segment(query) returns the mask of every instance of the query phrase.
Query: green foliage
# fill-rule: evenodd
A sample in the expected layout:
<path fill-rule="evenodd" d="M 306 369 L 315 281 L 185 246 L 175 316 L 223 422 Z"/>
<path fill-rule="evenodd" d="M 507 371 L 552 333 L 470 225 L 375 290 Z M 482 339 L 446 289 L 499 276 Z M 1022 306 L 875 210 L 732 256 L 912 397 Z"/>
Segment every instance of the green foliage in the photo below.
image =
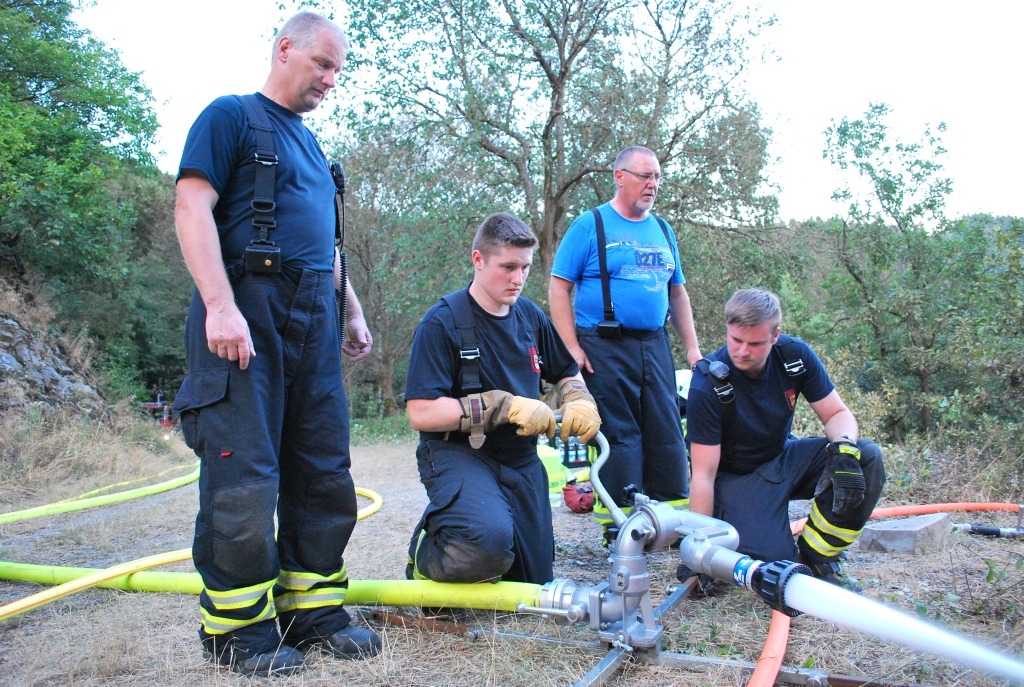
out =
<path fill-rule="evenodd" d="M 183 265 L 167 256 L 177 257 L 170 215 L 174 189 L 154 171 L 148 150 L 157 130 L 151 95 L 137 74 L 125 70 L 117 55 L 69 20 L 75 3 L 54 0 L 0 1 L 0 144 L 6 153 L 0 158 L 0 266 L 9 278 L 41 277 L 58 317 L 55 323 L 63 329 L 83 333 L 93 341 L 100 354 L 99 368 L 116 393 L 132 393 L 146 385 L 179 379 L 183 360 L 180 331 L 183 308 Z"/>
<path fill-rule="evenodd" d="M 0 131 L 0 142 L 6 144 L 0 168 L 0 205 L 4 210 L 0 224 L 0 240 L 9 258 L 50 276 L 64 275 L 86 285 L 115 277 L 127 238 L 125 234 L 129 220 L 122 206 L 109 195 L 107 182 L 121 174 L 123 161 L 152 162 L 146 152 L 157 128 L 149 91 L 139 84 L 138 75 L 126 71 L 115 55 L 69 21 L 72 3 L 53 0 L 30 2 L 5 2 L 0 5 Z"/>
<path fill-rule="evenodd" d="M 1001 551 L 994 557 L 985 557 L 986 573 L 984 579 L 987 587 L 976 594 L 964 595 L 964 605 L 967 611 L 976 615 L 1001 620 L 1008 626 L 1018 626 L 1024 619 L 1024 602 L 1019 591 L 1024 583 L 1024 555 L 1015 551 Z"/>
<path fill-rule="evenodd" d="M 806 274 L 804 244 L 797 240 L 790 227 L 749 227 L 741 230 L 722 227 L 684 223 L 673 227 L 677 233 L 681 259 L 699 338 L 703 352 L 711 352 L 724 344 L 725 328 L 723 308 L 732 293 L 741 288 L 766 288 L 777 293 L 784 291 L 786 284 L 809 283 Z M 785 327 L 790 333 L 794 333 L 793 324 L 800 321 L 789 316 L 790 301 L 782 300 L 787 313 Z M 686 360 L 679 342 L 675 341 L 677 359 Z M 797 291 L 791 287 L 787 293 L 793 296 Z"/>
<path fill-rule="evenodd" d="M 501 204 L 495 200 L 493 187 L 481 180 L 476 168 L 466 166 L 461 155 L 424 137 L 424 131 L 412 125 L 393 125 L 386 122 L 358 123 L 355 143 L 336 152 L 346 162 L 348 207 L 344 248 L 349 260 L 349 276 L 358 294 L 374 340 L 374 355 L 362 362 L 346 367 L 346 379 L 355 414 L 365 417 L 399 413 L 400 394 L 413 333 L 422 315 L 444 294 L 467 285 L 472 275 L 470 260 L 472 238 L 482 218 Z"/>
<path fill-rule="evenodd" d="M 1017 222 L 1001 223 L 980 216 L 950 223 L 943 215 L 944 200 L 952 185 L 937 160 L 945 152 L 938 135 L 926 129 L 919 143 L 892 142 L 884 120 L 888 112 L 884 105 L 873 105 L 861 120 L 843 120 L 829 129 L 827 155 L 840 169 L 854 171 L 861 186 L 846 185 L 834 197 L 848 201 L 848 216 L 814 228 L 827 257 L 821 265 L 825 297 L 832 327 L 817 325 L 823 346 L 833 351 L 845 350 L 862 362 L 857 377 L 860 387 L 875 392 L 884 401 L 886 433 L 891 440 L 902 441 L 910 434 L 940 432 L 974 423 L 986 415 L 1017 423 L 1021 418 L 1016 378 L 1021 340 L 1018 314 L 1020 299 L 1020 228 Z"/>
<path fill-rule="evenodd" d="M 370 445 L 380 443 L 404 443 L 417 441 L 419 434 L 410 428 L 407 416 L 403 414 L 389 417 L 371 418 L 361 418 L 353 420 L 350 427 L 351 437 L 351 443 L 357 446 Z"/>
<path fill-rule="evenodd" d="M 649 3 L 597 0 L 488 3 L 477 0 L 401 0 L 384 5 L 370 0 L 350 2 L 349 25 L 355 47 L 353 76 L 376 86 L 358 117 L 374 121 L 414 122 L 432 144 L 463 155 L 460 167 L 474 169 L 494 188 L 499 204 L 486 210 L 508 210 L 523 215 L 541 239 L 537 267 L 546 274 L 557 243 L 571 219 L 592 205 L 608 199 L 610 187 L 600 173 L 609 171 L 615 152 L 629 144 L 644 144 L 657 152 L 668 172 L 677 178 L 677 212 L 681 221 L 684 211 L 700 218 L 759 214 L 768 207 L 753 192 L 762 180 L 764 145 L 756 111 L 734 100 L 727 86 L 745 67 L 750 39 L 767 21 L 730 3 L 669 1 Z M 683 198 L 700 199 L 696 206 L 683 203 Z"/>
<path fill-rule="evenodd" d="M 192 280 L 182 259 L 175 235 L 172 215 L 174 200 L 173 180 L 167 176 L 151 177 L 125 178 L 121 191 L 133 209 L 136 218 L 132 228 L 134 257 L 127 265 L 126 286 L 113 300 L 124 303 L 124 319 L 116 329 L 117 339 L 127 352 L 126 362 L 132 362 L 137 372 L 136 378 L 146 389 L 155 386 L 173 394 L 179 385 L 184 371 L 183 333 L 185 317 L 193 288 Z"/>
<path fill-rule="evenodd" d="M 955 434 L 941 433 L 929 436 L 912 435 L 902 444 L 885 446 L 883 451 L 887 475 L 884 498 L 895 503 L 938 503 L 963 501 L 967 493 L 972 501 L 1019 502 L 1024 496 L 1024 453 L 1016 440 L 1021 425 L 1008 425 L 990 418 L 978 418 Z"/>
<path fill-rule="evenodd" d="M 111 148 L 115 158 L 150 162 L 147 150 L 155 135 L 156 119 L 150 104 L 152 96 L 136 74 L 125 69 L 116 54 L 74 24 L 69 17 L 77 4 L 66 0 L 3 0 L 0 4 L 0 81 L 5 94 L 14 102 L 28 104 L 48 117 L 56 117 L 61 126 L 74 136 L 86 138 L 98 150 L 102 145 Z M 59 150 L 40 149 L 43 155 L 61 154 Z"/>

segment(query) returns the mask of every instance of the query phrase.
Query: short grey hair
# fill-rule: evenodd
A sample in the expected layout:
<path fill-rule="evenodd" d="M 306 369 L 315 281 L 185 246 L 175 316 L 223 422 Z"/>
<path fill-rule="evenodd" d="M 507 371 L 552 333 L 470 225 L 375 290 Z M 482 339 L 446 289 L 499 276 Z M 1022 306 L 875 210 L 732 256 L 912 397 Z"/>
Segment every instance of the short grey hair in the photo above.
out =
<path fill-rule="evenodd" d="M 615 159 L 614 166 L 615 170 L 623 168 L 632 158 L 635 155 L 641 154 L 648 155 L 657 159 L 657 157 L 653 151 L 643 146 L 636 145 L 625 148 L 618 153 Z"/>
<path fill-rule="evenodd" d="M 276 55 L 279 42 L 282 37 L 289 37 L 296 48 L 304 48 L 314 42 L 320 29 L 325 29 L 335 34 L 347 54 L 350 46 L 346 34 L 336 23 L 314 12 L 304 11 L 296 14 L 286 21 L 274 37 L 272 52 L 272 57 Z"/>

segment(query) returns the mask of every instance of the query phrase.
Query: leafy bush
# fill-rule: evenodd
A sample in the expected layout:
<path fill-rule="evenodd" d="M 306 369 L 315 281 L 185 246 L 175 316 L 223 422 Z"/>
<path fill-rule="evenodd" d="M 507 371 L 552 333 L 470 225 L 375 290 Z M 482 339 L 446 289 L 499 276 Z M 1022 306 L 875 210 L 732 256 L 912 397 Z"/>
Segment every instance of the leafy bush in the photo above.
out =
<path fill-rule="evenodd" d="M 396 443 L 413 442 L 418 439 L 418 433 L 410 428 L 407 416 L 403 412 L 401 416 L 352 419 L 350 425 L 351 443 L 354 445 L 363 446 L 376 443 Z"/>

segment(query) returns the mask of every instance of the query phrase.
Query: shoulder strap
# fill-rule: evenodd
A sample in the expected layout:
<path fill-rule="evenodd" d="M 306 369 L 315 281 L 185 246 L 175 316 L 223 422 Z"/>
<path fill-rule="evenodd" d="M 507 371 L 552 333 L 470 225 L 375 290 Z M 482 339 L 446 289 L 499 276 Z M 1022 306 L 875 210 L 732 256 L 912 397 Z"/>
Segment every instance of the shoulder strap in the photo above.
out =
<path fill-rule="evenodd" d="M 796 341 L 790 338 L 785 341 L 777 341 L 775 347 L 782 359 L 784 369 L 789 377 L 797 377 L 802 375 L 807 371 L 804 363 L 800 355 L 800 349 Z"/>
<path fill-rule="evenodd" d="M 657 221 L 663 232 L 669 250 L 671 250 L 671 246 L 672 244 L 669 236 L 669 232 L 667 224 L 661 217 L 656 215 L 652 215 Z"/>
<path fill-rule="evenodd" d="M 596 235 L 604 308 L 604 319 L 607 321 L 614 321 L 614 310 L 610 294 L 609 277 L 607 268 L 606 249 L 606 241 L 602 216 L 597 208 L 592 208 L 591 211 L 594 215 L 595 219 Z"/>
<path fill-rule="evenodd" d="M 460 382 L 461 392 L 465 395 L 482 392 L 482 385 L 480 381 L 480 351 L 477 344 L 474 319 L 467 288 L 444 296 L 442 300 L 449 306 L 453 314 L 459 339 L 460 351 Z"/>
<path fill-rule="evenodd" d="M 255 160 L 258 164 L 255 175 L 254 196 L 251 205 L 254 211 L 253 225 L 259 233 L 259 242 L 268 242 L 269 232 L 276 228 L 275 214 L 276 206 L 274 199 L 276 168 L 278 162 L 274 142 L 274 128 L 262 105 L 254 94 L 235 96 L 245 107 L 249 124 L 256 136 L 256 147 Z"/>
<path fill-rule="evenodd" d="M 657 221 L 663 232 L 669 252 L 671 252 L 672 243 L 669 236 L 669 230 L 667 224 L 663 218 L 652 214 Z M 672 286 L 671 281 L 671 274 L 666 282 L 669 298 L 669 312 L 666 313 L 666 320 L 667 320 L 671 311 L 671 290 Z"/>
<path fill-rule="evenodd" d="M 710 379 L 719 402 L 722 434 L 722 441 L 720 446 L 722 458 L 731 451 L 733 440 L 733 432 L 736 418 L 734 389 L 729 381 L 730 369 L 727 364 L 717 360 L 703 358 L 692 366 L 692 371 L 701 373 Z"/>
<path fill-rule="evenodd" d="M 614 310 L 610 295 L 609 277 L 607 268 L 606 247 L 606 241 L 602 216 L 596 207 L 590 210 L 594 214 L 595 222 L 598 254 L 604 306 L 604 319 L 608 321 L 614 321 Z M 670 251 L 672 243 L 670 239 L 667 223 L 659 216 L 653 215 L 663 232 L 667 246 Z M 667 288 L 671 293 L 671 278 L 667 283 Z"/>
<path fill-rule="evenodd" d="M 731 406 L 734 399 L 734 389 L 729 381 L 730 369 L 726 364 L 720 361 L 703 358 L 692 366 L 692 371 L 701 373 L 706 376 L 712 381 L 713 387 L 720 404 Z"/>

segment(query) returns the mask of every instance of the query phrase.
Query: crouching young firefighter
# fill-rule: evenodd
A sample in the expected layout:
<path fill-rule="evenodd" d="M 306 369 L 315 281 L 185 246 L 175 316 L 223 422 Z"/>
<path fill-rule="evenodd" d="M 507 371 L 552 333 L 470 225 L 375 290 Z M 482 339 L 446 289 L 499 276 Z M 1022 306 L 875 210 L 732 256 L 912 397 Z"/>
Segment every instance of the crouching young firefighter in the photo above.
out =
<path fill-rule="evenodd" d="M 538 241 L 529 227 L 515 216 L 498 212 L 484 219 L 472 243 L 473 280 L 468 288 L 445 296 L 428 310 L 417 327 L 412 346 L 405 396 L 410 425 L 421 433 L 416 455 L 419 474 L 430 501 L 412 535 L 406 578 L 465 583 L 502 580 L 543 584 L 553 579 L 554 544 L 547 476 L 536 450 L 538 435 L 555 436 L 557 425 L 552 409 L 538 398 L 543 380 L 554 384 L 561 401 L 563 441 L 573 434 L 585 442 L 597 434 L 601 423 L 595 403 L 580 376 L 577 365 L 542 309 L 521 295 Z"/>
<path fill-rule="evenodd" d="M 736 527 L 741 540 L 737 551 L 765 561 L 797 560 L 809 566 L 817 577 L 856 592 L 861 588 L 841 565 L 841 554 L 856 541 L 879 498 L 885 481 L 881 452 L 875 443 L 859 437 L 857 420 L 841 398 L 818 357 L 805 341 L 781 334 L 782 310 L 777 296 L 761 289 L 738 290 L 725 306 L 727 344 L 694 365 L 687 401 L 687 429 L 692 461 L 691 510 L 723 520 Z M 824 427 L 824 436 L 798 438 L 790 434 L 797 398 L 804 395 Z M 788 509 L 790 499 L 813 499 L 810 515 L 797 543 L 791 534 Z"/>

